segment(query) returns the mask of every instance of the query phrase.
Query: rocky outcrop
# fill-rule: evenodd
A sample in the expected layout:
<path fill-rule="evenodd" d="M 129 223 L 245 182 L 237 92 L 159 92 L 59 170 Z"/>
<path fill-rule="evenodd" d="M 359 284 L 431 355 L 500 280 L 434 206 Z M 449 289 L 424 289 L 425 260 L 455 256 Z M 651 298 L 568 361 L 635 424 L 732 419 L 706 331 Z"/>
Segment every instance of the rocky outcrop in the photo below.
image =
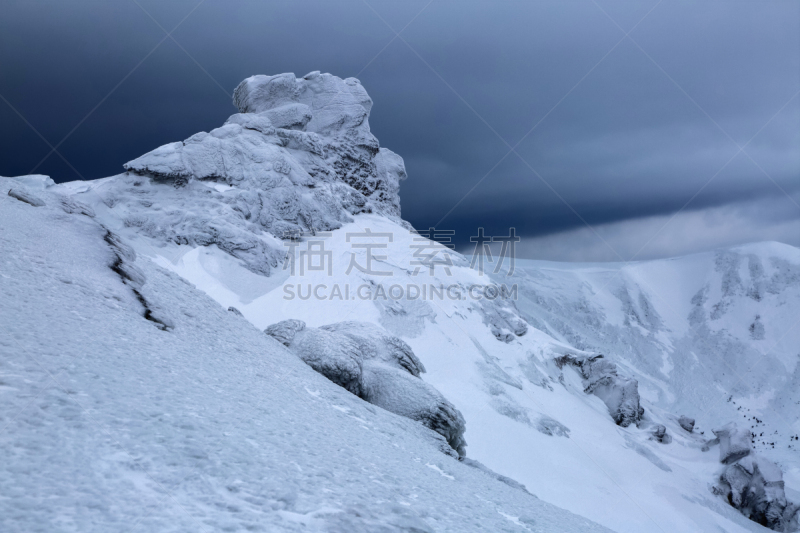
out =
<path fill-rule="evenodd" d="M 587 394 L 594 394 L 604 401 L 615 423 L 623 427 L 639 423 L 644 413 L 644 408 L 640 406 L 640 400 L 637 380 L 620 375 L 616 365 L 599 354 L 593 355 L 574 355 L 568 354 L 555 359 L 556 365 L 560 368 L 568 364 L 576 368 L 583 378 L 584 390 Z"/>
<path fill-rule="evenodd" d="M 483 287 L 483 293 L 490 295 L 491 299 L 486 298 L 480 302 L 480 310 L 483 316 L 483 322 L 489 327 L 492 334 L 499 340 L 506 343 L 510 343 L 518 337 L 525 335 L 528 330 L 528 324 L 520 317 L 513 300 L 507 295 L 502 293 L 502 289 L 496 286 L 489 286 Z"/>
<path fill-rule="evenodd" d="M 94 209 L 90 206 L 70 196 L 63 195 L 59 197 L 59 203 L 64 212 L 71 214 L 77 214 L 86 216 L 92 218 L 96 216 Z"/>
<path fill-rule="evenodd" d="M 301 320 L 287 320 L 268 327 L 265 332 L 283 344 L 320 374 L 368 402 L 394 413 L 420 422 L 445 438 L 450 446 L 461 456 L 465 455 L 466 443 L 464 439 L 465 422 L 460 412 L 433 387 L 418 378 L 425 369 L 409 346 L 403 341 L 375 325 L 359 322 L 342 322 L 317 328 L 309 327 Z"/>
<path fill-rule="evenodd" d="M 732 422 L 713 431 L 716 437 L 708 445 L 719 444 L 720 462 L 726 465 L 712 489 L 714 493 L 723 497 L 731 505 L 751 520 L 776 531 L 798 531 L 797 513 L 800 506 L 788 502 L 785 495 L 782 471 L 776 464 L 762 457 L 757 456 L 751 449 L 751 433 L 746 429 L 742 429 Z"/>
<path fill-rule="evenodd" d="M 751 435 L 749 430 L 738 427 L 735 423 L 731 422 L 720 428 L 712 430 L 719 444 L 720 461 L 724 464 L 730 464 L 750 454 L 751 450 Z"/>
<path fill-rule="evenodd" d="M 658 442 L 664 444 L 668 444 L 672 442 L 672 437 L 668 434 L 665 426 L 660 424 L 655 426 L 652 432 L 652 438 Z"/>
<path fill-rule="evenodd" d="M 695 425 L 695 420 L 683 415 L 679 417 L 678 422 L 682 429 L 688 432 L 692 433 Z"/>
<path fill-rule="evenodd" d="M 130 287 L 136 298 L 143 308 L 143 317 L 152 322 L 160 329 L 166 331 L 174 329 L 175 324 L 160 307 L 154 305 L 146 299 L 142 293 L 142 289 L 146 282 L 146 277 L 140 268 L 135 264 L 136 254 L 132 247 L 123 242 L 119 235 L 102 226 L 105 231 L 104 240 L 113 253 L 113 258 L 109 267 L 119 276 L 123 283 Z"/>
<path fill-rule="evenodd" d="M 314 72 L 297 79 L 293 74 L 254 76 L 243 81 L 235 90 L 234 101 L 240 112 L 231 116 L 221 127 L 158 148 L 123 165 L 129 175 L 113 178 L 97 190 L 108 207 L 124 204 L 126 226 L 155 239 L 194 246 L 216 245 L 239 259 L 253 272 L 268 276 L 283 259 L 287 250 L 281 242 L 336 229 L 351 221 L 354 214 L 371 212 L 382 214 L 407 227 L 400 219 L 399 182 L 407 177 L 402 158 L 379 145 L 369 128 L 368 117 L 373 103 L 358 80 Z M 177 192 L 152 194 L 154 184 L 173 184 Z M 170 209 L 157 209 L 160 201 Z"/>
<path fill-rule="evenodd" d="M 771 462 L 754 454 L 750 454 L 726 466 L 713 489 L 715 493 L 726 499 L 729 504 L 737 509 L 749 519 L 773 530 L 783 532 L 798 531 L 798 505 L 787 501 L 785 494 L 782 472 L 778 466 Z"/>
<path fill-rule="evenodd" d="M 8 192 L 8 196 L 9 196 L 35 207 L 41 207 L 47 204 L 40 198 L 32 193 L 24 187 L 13 187 Z"/>

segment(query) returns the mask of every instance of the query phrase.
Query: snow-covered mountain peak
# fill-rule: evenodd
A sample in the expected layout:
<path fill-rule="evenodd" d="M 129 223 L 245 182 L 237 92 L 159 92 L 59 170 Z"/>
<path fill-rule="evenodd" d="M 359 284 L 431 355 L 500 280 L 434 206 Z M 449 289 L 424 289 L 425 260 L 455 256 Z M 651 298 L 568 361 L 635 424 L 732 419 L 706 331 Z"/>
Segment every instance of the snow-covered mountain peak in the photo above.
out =
<path fill-rule="evenodd" d="M 281 241 L 337 229 L 360 213 L 377 213 L 404 225 L 400 218 L 399 182 L 407 177 L 402 158 L 380 145 L 369 129 L 368 116 L 373 102 L 358 81 L 315 72 L 299 79 L 292 74 L 250 77 L 235 90 L 234 101 L 241 112 L 230 117 L 223 126 L 160 147 L 124 165 L 127 172 L 90 186 L 98 200 L 121 216 L 125 227 L 134 228 L 139 234 L 159 242 L 207 246 L 213 243 L 244 262 L 251 271 L 267 276 L 282 260 L 286 252 Z"/>

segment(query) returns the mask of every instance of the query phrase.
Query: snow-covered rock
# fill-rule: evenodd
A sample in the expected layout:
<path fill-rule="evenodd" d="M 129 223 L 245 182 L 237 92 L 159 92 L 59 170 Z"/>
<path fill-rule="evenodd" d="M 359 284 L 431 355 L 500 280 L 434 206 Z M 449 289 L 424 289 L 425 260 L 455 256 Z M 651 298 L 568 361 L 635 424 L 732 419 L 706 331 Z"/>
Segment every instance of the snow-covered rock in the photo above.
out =
<path fill-rule="evenodd" d="M 14 187 L 9 190 L 7 194 L 11 197 L 35 207 L 41 207 L 46 205 L 44 201 L 24 187 Z"/>
<path fill-rule="evenodd" d="M 724 426 L 712 430 L 719 442 L 719 460 L 724 464 L 729 464 L 735 462 L 751 453 L 751 433 L 748 429 L 740 428 L 735 422 L 730 422 Z"/>
<path fill-rule="evenodd" d="M 202 246 L 216 245 L 241 260 L 255 273 L 269 275 L 282 262 L 287 250 L 281 241 L 333 230 L 352 220 L 352 215 L 367 212 L 381 213 L 400 222 L 399 182 L 407 177 L 402 158 L 381 146 L 369 130 L 368 115 L 373 103 L 357 79 L 343 80 L 329 74 L 313 73 L 298 80 L 291 74 L 250 77 L 238 86 L 233 98 L 241 113 L 232 115 L 221 127 L 158 148 L 123 165 L 129 174 L 111 178 L 97 191 L 106 205 L 125 212 L 125 223 L 147 237 L 164 242 Z M 155 194 L 166 186 L 175 186 L 175 191 Z M 166 203 L 168 209 L 153 208 Z"/>
<path fill-rule="evenodd" d="M 667 433 L 667 429 L 664 425 L 658 424 L 653 428 L 652 433 L 653 439 L 663 444 L 668 444 L 672 441 L 672 437 Z"/>
<path fill-rule="evenodd" d="M 337 384 L 368 402 L 394 413 L 420 422 L 444 437 L 449 445 L 461 456 L 465 455 L 466 443 L 464 439 L 465 423 L 462 414 L 433 387 L 420 379 L 419 374 L 426 370 L 407 344 L 376 325 L 358 322 L 343 322 L 315 328 L 307 327 L 303 321 L 291 319 L 270 326 L 264 331 L 289 349 L 315 370 Z"/>
<path fill-rule="evenodd" d="M 684 415 L 681 415 L 678 420 L 678 422 L 682 429 L 690 433 L 694 430 L 695 420 Z"/>
<path fill-rule="evenodd" d="M 3 178 L 5 177 L 0 177 L 0 180 L 6 179 L 15 184 L 21 185 L 31 190 L 43 191 L 50 187 L 55 185 L 55 181 L 51 178 L 49 176 L 37 174 L 33 174 L 31 175 L 27 175 Z"/>
<path fill-rule="evenodd" d="M 492 333 L 497 339 L 507 343 L 511 342 L 517 337 L 524 336 L 528 329 L 528 324 L 520 317 L 512 299 L 486 299 L 481 302 L 480 309 L 484 318 L 484 323 L 488 325 Z M 496 286 L 488 286 L 486 290 L 489 291 L 496 290 L 499 294 L 500 289 Z"/>
<path fill-rule="evenodd" d="M 798 527 L 797 513 L 800 506 L 787 501 L 784 488 L 783 475 L 779 467 L 767 459 L 751 454 L 728 464 L 720 475 L 718 483 L 714 488 L 714 492 L 720 495 L 749 519 L 773 530 L 783 532 L 796 531 Z"/>
<path fill-rule="evenodd" d="M 365 322 L 348 321 L 323 326 L 319 328 L 326 331 L 342 333 L 357 344 L 357 348 L 362 360 L 375 360 L 404 370 L 416 377 L 425 372 L 424 366 L 407 343 L 401 339 L 388 333 L 385 329 L 373 324 Z"/>
<path fill-rule="evenodd" d="M 612 417 L 617 424 L 623 427 L 639 423 L 644 413 L 644 409 L 640 404 L 640 399 L 638 389 L 638 382 L 634 379 L 619 375 L 616 365 L 600 354 L 592 355 L 577 355 L 567 354 L 556 359 L 556 364 L 560 367 L 568 364 L 578 369 L 584 380 L 585 393 L 599 396 L 607 406 Z"/>
<path fill-rule="evenodd" d="M 91 206 L 79 201 L 72 196 L 62 195 L 59 198 L 59 203 L 64 211 L 69 214 L 79 214 L 94 218 L 96 215 L 95 211 Z"/>

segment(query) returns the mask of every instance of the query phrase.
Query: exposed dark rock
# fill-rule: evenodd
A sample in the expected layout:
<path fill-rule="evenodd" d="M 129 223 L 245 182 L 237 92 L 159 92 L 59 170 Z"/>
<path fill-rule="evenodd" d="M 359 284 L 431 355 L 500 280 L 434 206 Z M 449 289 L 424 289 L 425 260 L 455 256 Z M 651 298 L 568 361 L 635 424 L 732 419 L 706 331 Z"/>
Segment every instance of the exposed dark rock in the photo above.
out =
<path fill-rule="evenodd" d="M 146 278 L 143 272 L 134 263 L 137 254 L 131 247 L 124 243 L 118 235 L 106 229 L 104 239 L 111 249 L 114 255 L 110 268 L 119 275 L 123 282 L 130 287 L 137 299 L 144 309 L 143 315 L 145 319 L 153 322 L 159 329 L 166 330 L 174 329 L 175 324 L 162 309 L 148 302 L 142 293 L 142 288 L 146 282 Z"/>

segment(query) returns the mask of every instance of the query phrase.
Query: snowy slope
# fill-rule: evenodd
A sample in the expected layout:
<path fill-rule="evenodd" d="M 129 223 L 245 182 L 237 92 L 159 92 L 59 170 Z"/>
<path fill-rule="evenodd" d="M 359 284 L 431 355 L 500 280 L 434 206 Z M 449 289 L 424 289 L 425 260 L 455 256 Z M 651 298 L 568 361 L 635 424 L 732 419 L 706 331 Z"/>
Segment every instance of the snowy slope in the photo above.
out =
<path fill-rule="evenodd" d="M 515 276 L 523 286 L 518 304 L 530 322 L 555 337 L 582 349 L 610 353 L 640 380 L 640 391 L 654 408 L 695 417 L 700 428 L 708 430 L 726 420 L 735 421 L 757 433 L 753 449 L 784 466 L 797 488 L 800 484 L 798 457 L 800 426 L 800 366 L 800 250 L 780 243 L 760 243 L 672 259 L 621 265 L 578 266 L 543 262 L 520 261 Z"/>
<path fill-rule="evenodd" d="M 132 240 L 143 254 L 150 254 L 157 263 L 181 275 L 212 296 L 224 307 L 235 306 L 258 328 L 289 318 L 298 318 L 317 326 L 345 320 L 360 320 L 382 325 L 408 342 L 429 371 L 422 378 L 431 383 L 461 410 L 467 422 L 467 455 L 520 482 L 539 497 L 619 531 L 758 531 L 764 529 L 749 521 L 708 490 L 720 470 L 717 450 L 700 451 L 707 437 L 685 433 L 676 422 L 680 411 L 661 408 L 655 403 L 646 402 L 647 415 L 642 427 L 621 428 L 614 423 L 600 399 L 584 394 L 578 375 L 568 367 L 561 371 L 551 363 L 554 357 L 579 350 L 535 328 L 508 344 L 493 336 L 478 302 L 442 300 L 318 300 L 286 299 L 285 287 L 328 286 L 360 286 L 372 282 L 389 286 L 387 280 L 354 271 L 345 276 L 351 253 L 346 240 L 347 232 L 392 232 L 394 239 L 381 266 L 394 272 L 389 283 L 403 285 L 487 283 L 466 265 L 451 267 L 451 277 L 443 273 L 432 279 L 423 272 L 411 277 L 413 236 L 406 230 L 380 217 L 365 215 L 334 233 L 326 242 L 326 249 L 334 250 L 332 276 L 325 272 L 283 273 L 280 286 L 247 294 L 251 274 L 218 250 L 177 247 L 152 248 Z M 650 439 L 654 422 L 665 424 L 675 440 L 668 446 Z M 724 415 L 715 420 L 708 416 L 700 425 L 705 429 L 731 420 Z M 612 358 L 616 352 L 605 350 Z"/>
<path fill-rule="evenodd" d="M 600 531 L 604 529 L 508 485 L 439 451 L 440 437 L 418 424 L 369 405 L 318 375 L 278 343 L 177 276 L 140 257 L 132 263 L 147 278 L 140 291 L 149 304 L 161 310 L 173 326 L 165 331 L 143 317 L 143 307 L 132 291 L 111 268 L 116 256 L 97 220 L 79 213 L 67 214 L 57 195 L 30 187 L 27 192 L 48 204 L 37 208 L 6 195 L 13 181 L 3 178 L 0 182 L 0 363 L 1 422 L 0 529 L 7 531 L 470 531 Z"/>

